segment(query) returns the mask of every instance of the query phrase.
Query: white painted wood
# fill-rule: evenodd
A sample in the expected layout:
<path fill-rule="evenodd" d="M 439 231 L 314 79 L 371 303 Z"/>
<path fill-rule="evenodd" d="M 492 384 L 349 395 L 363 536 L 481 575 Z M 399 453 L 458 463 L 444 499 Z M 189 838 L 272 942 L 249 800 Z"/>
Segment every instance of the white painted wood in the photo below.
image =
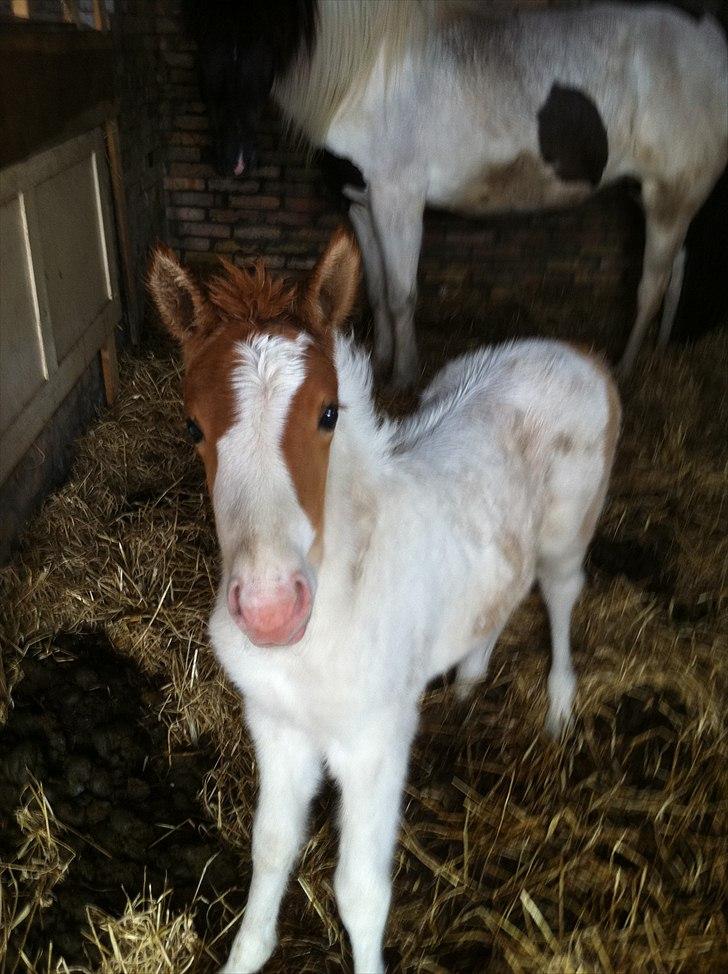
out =
<path fill-rule="evenodd" d="M 112 337 L 121 312 L 118 284 L 111 198 L 102 131 L 98 129 L 0 172 L 0 439 L 0 484 L 4 481 L 101 347 Z"/>
<path fill-rule="evenodd" d="M 48 377 L 35 284 L 33 277 L 23 194 L 17 194 L 0 206 L 0 272 L 3 276 L 0 291 L 0 321 L 2 325 L 2 341 L 0 345 L 0 416 L 3 422 L 0 432 L 4 432 L 12 421 L 16 419 L 26 405 L 43 386 Z"/>

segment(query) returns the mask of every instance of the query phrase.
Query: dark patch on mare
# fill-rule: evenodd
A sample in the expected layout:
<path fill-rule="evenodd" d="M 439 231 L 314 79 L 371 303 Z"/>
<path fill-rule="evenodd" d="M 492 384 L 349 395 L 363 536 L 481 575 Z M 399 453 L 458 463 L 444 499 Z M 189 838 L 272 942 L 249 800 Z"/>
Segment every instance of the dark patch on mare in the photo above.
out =
<path fill-rule="evenodd" d="M 554 84 L 548 98 L 538 113 L 539 143 L 542 156 L 546 162 L 552 165 L 559 178 L 565 181 L 575 180 L 586 181 L 594 186 L 599 183 L 608 158 L 608 144 L 607 133 L 598 110 L 592 100 L 579 90 Z"/>

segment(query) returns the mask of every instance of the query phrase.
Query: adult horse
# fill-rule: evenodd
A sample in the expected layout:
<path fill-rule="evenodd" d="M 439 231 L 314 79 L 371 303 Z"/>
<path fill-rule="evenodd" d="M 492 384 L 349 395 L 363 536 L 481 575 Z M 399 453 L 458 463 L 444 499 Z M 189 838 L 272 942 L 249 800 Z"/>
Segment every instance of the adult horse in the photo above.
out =
<path fill-rule="evenodd" d="M 695 17 L 664 5 L 626 6 L 614 3 L 540 10 L 441 0 L 258 0 L 241 9 L 230 3 L 206 4 L 197 24 L 203 82 L 222 163 L 239 176 L 249 165 L 257 115 L 270 92 L 287 120 L 309 143 L 352 161 L 362 173 L 365 188 L 346 187 L 351 217 L 364 257 L 368 292 L 375 320 L 375 362 L 381 372 L 392 364 L 395 386 L 415 378 L 417 362 L 413 323 L 423 213 L 426 203 L 468 214 L 557 207 L 581 201 L 603 185 L 627 176 L 639 179 L 646 226 L 644 258 L 634 325 L 620 365 L 623 373 L 630 371 L 649 323 L 665 298 L 660 340 L 667 341 L 682 283 L 683 245 L 688 226 L 726 165 L 728 154 L 728 54 L 724 35 L 713 17 Z"/>

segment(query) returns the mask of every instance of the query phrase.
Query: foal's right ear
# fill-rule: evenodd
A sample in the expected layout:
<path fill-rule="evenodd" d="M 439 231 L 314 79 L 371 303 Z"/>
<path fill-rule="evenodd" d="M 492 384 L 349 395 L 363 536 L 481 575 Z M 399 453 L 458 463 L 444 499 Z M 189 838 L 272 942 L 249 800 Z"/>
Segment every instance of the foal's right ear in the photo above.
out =
<path fill-rule="evenodd" d="M 206 302 L 202 292 L 190 273 L 179 262 L 172 250 L 163 244 L 158 244 L 153 254 L 148 277 L 148 287 L 163 323 L 170 334 L 183 344 L 200 328 L 206 316 Z"/>

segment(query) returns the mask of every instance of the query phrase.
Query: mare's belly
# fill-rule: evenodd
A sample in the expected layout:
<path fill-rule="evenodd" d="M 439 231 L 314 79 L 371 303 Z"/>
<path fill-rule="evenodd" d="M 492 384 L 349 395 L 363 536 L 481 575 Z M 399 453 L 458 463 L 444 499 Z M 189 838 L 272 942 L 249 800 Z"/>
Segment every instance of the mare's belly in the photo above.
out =
<path fill-rule="evenodd" d="M 456 182 L 448 173 L 432 181 L 428 201 L 431 205 L 470 215 L 512 211 L 530 211 L 572 205 L 582 201 L 592 194 L 594 187 L 586 180 L 561 180 L 541 158 L 523 151 L 508 162 L 486 164 Z"/>

